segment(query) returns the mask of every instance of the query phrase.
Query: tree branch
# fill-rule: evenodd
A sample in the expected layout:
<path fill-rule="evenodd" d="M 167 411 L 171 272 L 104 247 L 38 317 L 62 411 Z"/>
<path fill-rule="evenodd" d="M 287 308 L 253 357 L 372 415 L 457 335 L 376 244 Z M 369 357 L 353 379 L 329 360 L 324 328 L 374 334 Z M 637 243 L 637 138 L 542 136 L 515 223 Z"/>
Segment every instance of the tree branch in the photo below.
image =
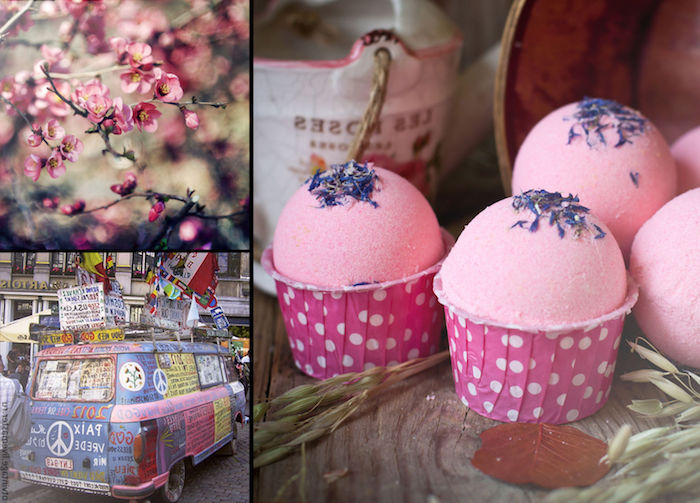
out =
<path fill-rule="evenodd" d="M 60 93 L 56 87 L 54 82 L 45 65 L 41 67 L 42 72 L 46 77 L 51 85 L 53 91 L 59 98 L 70 106 L 74 113 L 81 116 L 85 117 L 89 116 L 87 111 L 76 106 L 73 101 L 65 97 Z"/>
<path fill-rule="evenodd" d="M 67 79 L 92 77 L 111 72 L 123 70 L 131 68 L 130 65 L 117 65 L 102 69 L 89 71 L 72 73 L 50 73 L 49 76 L 56 79 Z"/>
<path fill-rule="evenodd" d="M 4 24 L 0 29 L 0 40 L 4 39 L 8 30 L 20 19 L 22 15 L 30 9 L 33 4 L 35 0 L 29 0 L 22 9 L 21 9 Z"/>

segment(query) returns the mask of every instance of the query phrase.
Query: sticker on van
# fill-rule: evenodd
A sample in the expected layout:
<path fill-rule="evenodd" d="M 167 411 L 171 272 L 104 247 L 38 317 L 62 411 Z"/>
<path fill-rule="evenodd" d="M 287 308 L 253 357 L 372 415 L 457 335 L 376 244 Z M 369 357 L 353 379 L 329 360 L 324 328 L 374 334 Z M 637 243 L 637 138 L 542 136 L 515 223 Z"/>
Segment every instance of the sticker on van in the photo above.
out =
<path fill-rule="evenodd" d="M 145 374 L 141 366 L 136 362 L 131 361 L 123 364 L 119 372 L 119 380 L 122 387 L 130 391 L 138 391 L 142 389 L 145 383 Z"/>

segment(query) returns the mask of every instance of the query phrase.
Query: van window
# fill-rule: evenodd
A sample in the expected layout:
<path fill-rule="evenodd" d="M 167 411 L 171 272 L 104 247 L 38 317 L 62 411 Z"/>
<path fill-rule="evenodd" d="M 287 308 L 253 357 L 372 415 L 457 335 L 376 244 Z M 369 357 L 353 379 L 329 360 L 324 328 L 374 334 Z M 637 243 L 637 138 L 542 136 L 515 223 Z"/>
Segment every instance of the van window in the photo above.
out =
<path fill-rule="evenodd" d="M 34 386 L 33 398 L 39 400 L 54 400 L 103 402 L 111 399 L 113 392 L 114 362 L 112 358 L 100 358 L 62 359 L 40 360 Z"/>
<path fill-rule="evenodd" d="M 223 382 L 221 370 L 218 355 L 210 354 L 201 354 L 196 356 L 196 363 L 199 376 L 200 384 L 202 388 Z"/>

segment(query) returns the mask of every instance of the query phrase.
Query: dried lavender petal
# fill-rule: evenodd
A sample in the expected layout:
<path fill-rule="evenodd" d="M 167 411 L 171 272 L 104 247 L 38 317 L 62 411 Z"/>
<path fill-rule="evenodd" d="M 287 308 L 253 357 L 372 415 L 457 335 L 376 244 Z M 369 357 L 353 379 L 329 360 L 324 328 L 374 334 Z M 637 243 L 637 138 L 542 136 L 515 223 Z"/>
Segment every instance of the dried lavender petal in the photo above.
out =
<path fill-rule="evenodd" d="M 379 205 L 371 199 L 373 192 L 379 190 L 376 183 L 379 178 L 367 163 L 361 164 L 354 161 L 350 161 L 344 164 L 333 164 L 328 170 L 318 171 L 310 178 L 305 181 L 310 184 L 308 189 L 320 203 L 321 208 L 325 207 L 345 205 L 352 199 L 369 203 L 375 208 Z"/>
<path fill-rule="evenodd" d="M 618 140 L 614 147 L 618 148 L 627 143 L 633 143 L 630 138 L 644 134 L 646 119 L 633 110 L 626 107 L 612 100 L 586 97 L 577 104 L 577 112 L 571 117 L 566 117 L 565 120 L 572 118 L 577 122 L 569 128 L 567 144 L 571 144 L 572 138 L 584 135 L 588 146 L 592 148 L 599 145 L 606 145 L 604 130 L 612 128 L 616 129 L 618 134 Z M 604 116 L 610 119 L 607 123 L 601 125 L 601 120 Z"/>

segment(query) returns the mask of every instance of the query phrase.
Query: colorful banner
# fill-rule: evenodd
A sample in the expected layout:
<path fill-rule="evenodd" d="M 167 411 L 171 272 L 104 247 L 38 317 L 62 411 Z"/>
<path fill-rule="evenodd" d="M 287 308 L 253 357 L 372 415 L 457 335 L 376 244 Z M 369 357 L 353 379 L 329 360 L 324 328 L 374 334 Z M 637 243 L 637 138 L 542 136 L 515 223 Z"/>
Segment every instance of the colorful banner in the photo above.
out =
<path fill-rule="evenodd" d="M 186 285 L 193 291 L 199 295 L 204 296 L 208 290 L 215 291 L 218 283 L 215 273 L 218 269 L 218 265 L 214 254 L 207 252 L 182 252 L 180 253 L 168 253 L 162 263 L 162 268 L 165 272 Z"/>
<path fill-rule="evenodd" d="M 87 329 L 104 327 L 106 323 L 105 294 L 104 296 L 103 284 L 95 284 L 75 287 L 58 290 L 59 310 L 60 326 L 61 330 L 78 329 Z"/>
<path fill-rule="evenodd" d="M 108 329 L 85 331 L 81 332 L 79 338 L 80 342 L 93 342 L 116 341 L 124 340 L 124 331 L 120 328 L 112 328 Z"/>

